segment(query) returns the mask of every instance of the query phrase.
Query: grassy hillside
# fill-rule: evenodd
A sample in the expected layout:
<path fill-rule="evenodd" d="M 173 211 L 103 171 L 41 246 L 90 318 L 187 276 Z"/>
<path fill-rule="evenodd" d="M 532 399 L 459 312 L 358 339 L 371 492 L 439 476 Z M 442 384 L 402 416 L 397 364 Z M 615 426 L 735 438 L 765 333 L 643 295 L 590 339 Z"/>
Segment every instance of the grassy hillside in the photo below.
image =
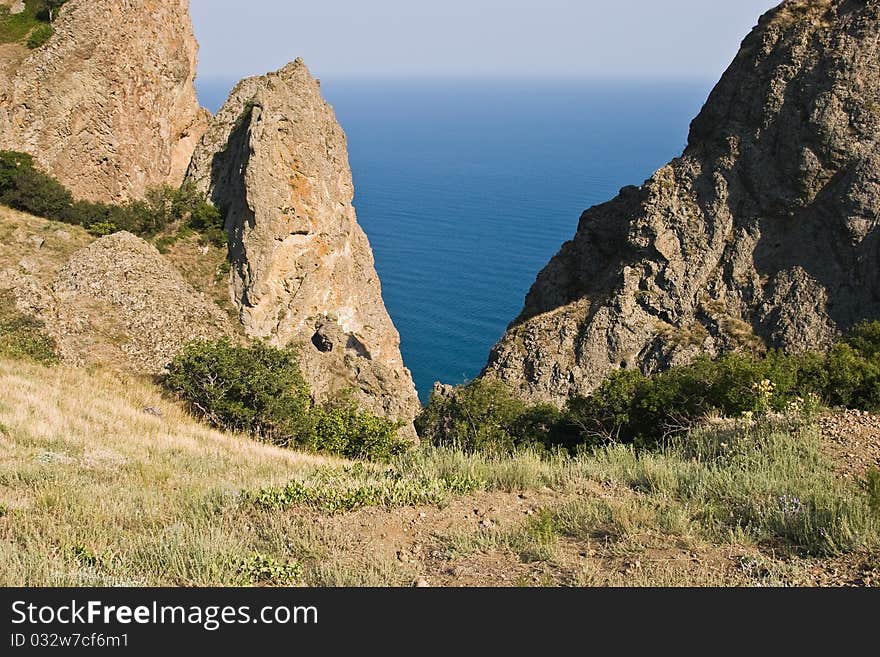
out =
<path fill-rule="evenodd" d="M 221 434 L 196 423 L 149 382 L 108 372 L 0 360 L 0 585 L 409 585 L 419 580 L 432 585 L 653 585 L 880 584 L 878 508 L 868 489 L 863 470 L 842 478 L 814 426 L 782 420 L 771 426 L 720 423 L 693 433 L 678 446 L 641 454 L 626 446 L 600 448 L 577 457 L 524 454 L 513 457 L 468 456 L 453 450 L 420 450 L 385 466 L 332 460 L 269 447 L 242 436 Z"/>

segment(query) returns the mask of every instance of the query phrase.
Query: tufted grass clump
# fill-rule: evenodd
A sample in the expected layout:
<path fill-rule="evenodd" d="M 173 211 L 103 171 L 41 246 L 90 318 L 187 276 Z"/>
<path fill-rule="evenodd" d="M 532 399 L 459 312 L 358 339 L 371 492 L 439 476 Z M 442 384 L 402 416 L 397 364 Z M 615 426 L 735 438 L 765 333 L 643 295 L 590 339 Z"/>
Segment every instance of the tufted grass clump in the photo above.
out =
<path fill-rule="evenodd" d="M 45 45 L 54 34 L 55 32 L 54 28 L 48 24 L 40 24 L 33 29 L 28 36 L 26 44 L 29 49 L 37 49 Z"/>
<path fill-rule="evenodd" d="M 235 568 L 236 578 L 236 583 L 243 586 L 259 585 L 264 586 L 293 586 L 300 582 L 303 574 L 303 565 L 297 560 L 282 560 L 270 555 L 254 552 L 247 558 L 240 561 Z"/>
<path fill-rule="evenodd" d="M 43 332 L 43 323 L 17 311 L 14 299 L 11 292 L 3 289 L 0 293 L 0 356 L 15 359 L 24 359 L 45 365 L 52 365 L 58 363 L 57 345 L 54 339 Z"/>

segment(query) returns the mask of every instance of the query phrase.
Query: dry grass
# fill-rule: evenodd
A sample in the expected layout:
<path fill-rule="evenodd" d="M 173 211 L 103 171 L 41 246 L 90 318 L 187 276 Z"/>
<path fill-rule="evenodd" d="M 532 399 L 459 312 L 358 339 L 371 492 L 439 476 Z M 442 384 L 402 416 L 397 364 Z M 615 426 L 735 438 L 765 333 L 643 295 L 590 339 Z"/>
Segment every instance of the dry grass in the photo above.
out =
<path fill-rule="evenodd" d="M 113 374 L 60 367 L 50 369 L 10 361 L 0 363 L 0 502 L 8 509 L 0 524 L 0 584 L 202 584 L 233 579 L 236 564 L 267 543 L 253 533 L 255 528 L 221 513 L 224 507 L 242 489 L 285 481 L 295 474 L 336 463 L 327 459 L 281 450 L 243 437 L 226 435 L 201 426 L 161 396 L 151 384 Z M 289 528 L 286 522 L 268 541 L 282 541 Z M 162 417 L 144 411 L 149 408 Z"/>
<path fill-rule="evenodd" d="M 53 280 L 58 271 L 69 259 L 72 254 L 96 239 L 80 227 L 35 217 L 0 205 L 0 272 L 6 269 L 16 270 L 24 268 L 35 276 L 40 283 L 47 284 Z"/>
<path fill-rule="evenodd" d="M 423 575 L 435 584 L 620 585 L 728 585 L 880 583 L 879 523 L 860 484 L 837 478 L 812 429 L 744 430 L 736 423 L 704 429 L 665 450 L 640 453 L 626 447 L 610 446 L 574 457 L 525 453 L 512 457 L 469 455 L 449 450 L 420 449 L 388 465 L 361 464 L 286 451 L 244 437 L 219 433 L 197 423 L 148 381 L 106 371 L 0 360 L 0 585 L 408 585 Z M 260 504 L 259 493 L 268 491 L 271 504 Z"/>

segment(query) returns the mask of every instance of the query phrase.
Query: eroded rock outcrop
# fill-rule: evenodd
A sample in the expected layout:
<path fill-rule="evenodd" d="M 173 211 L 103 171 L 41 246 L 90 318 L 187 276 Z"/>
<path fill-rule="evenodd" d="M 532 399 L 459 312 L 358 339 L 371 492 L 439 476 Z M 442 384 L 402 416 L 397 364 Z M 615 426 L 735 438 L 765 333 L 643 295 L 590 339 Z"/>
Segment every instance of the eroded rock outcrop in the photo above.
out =
<path fill-rule="evenodd" d="M 361 405 L 383 416 L 411 421 L 419 407 L 411 376 L 401 360 L 398 334 L 384 306 L 370 246 L 352 207 L 353 187 L 345 136 L 331 108 L 323 99 L 318 85 L 300 59 L 275 73 L 242 81 L 233 91 L 196 148 L 187 176 L 211 199 L 224 216 L 231 242 L 232 290 L 246 334 L 281 345 L 296 344 L 300 349 L 303 371 L 317 400 L 322 401 L 349 390 Z"/>
<path fill-rule="evenodd" d="M 99 364 L 146 373 L 160 373 L 189 340 L 235 336 L 229 317 L 204 295 L 192 288 L 154 246 L 128 232 L 120 232 L 100 239 L 75 252 L 48 285 L 22 267 L 0 276 L 0 288 L 11 289 L 21 309 L 45 322 L 47 331 L 58 341 L 62 357 L 68 362 L 76 364 Z"/>
<path fill-rule="evenodd" d="M 827 347 L 837 333 L 862 320 L 880 317 L 880 47 L 880 3 L 876 0 L 790 0 L 764 15 L 693 123 L 686 151 L 640 187 L 625 188 L 616 199 L 585 212 L 575 235 L 540 273 L 519 316 L 493 350 L 484 373 L 511 383 L 526 399 L 560 403 L 570 395 L 589 393 L 609 372 L 625 367 L 653 371 L 687 361 L 699 353 L 774 347 L 795 351 Z"/>
<path fill-rule="evenodd" d="M 55 32 L 47 44 L 31 52 L 19 45 L 5 44 L 0 55 L 0 148 L 27 152 L 35 156 L 40 165 L 67 186 L 79 198 L 113 202 L 142 197 L 147 188 L 167 183 L 178 185 L 182 180 L 194 147 L 206 127 L 209 115 L 197 103 L 194 83 L 198 45 L 194 38 L 187 0 L 71 0 L 63 6 L 53 25 Z"/>

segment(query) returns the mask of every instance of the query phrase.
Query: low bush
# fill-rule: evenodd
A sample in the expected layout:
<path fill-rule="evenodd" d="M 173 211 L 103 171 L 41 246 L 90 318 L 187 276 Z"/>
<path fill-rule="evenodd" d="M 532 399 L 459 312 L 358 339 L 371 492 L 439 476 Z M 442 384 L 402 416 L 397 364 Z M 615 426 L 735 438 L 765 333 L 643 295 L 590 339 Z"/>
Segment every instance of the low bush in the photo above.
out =
<path fill-rule="evenodd" d="M 0 203 L 22 211 L 56 221 L 82 226 L 94 235 L 101 236 L 124 230 L 145 237 L 153 237 L 176 226 L 178 231 L 193 231 L 199 234 L 203 243 L 225 246 L 226 238 L 221 215 L 192 185 L 185 185 L 179 189 L 164 186 L 148 190 L 144 200 L 136 200 L 120 205 L 78 200 L 58 181 L 40 170 L 31 155 L 12 151 L 0 151 Z"/>
<path fill-rule="evenodd" d="M 0 291 L 0 356 L 9 358 L 30 360 L 45 365 L 51 365 L 57 362 L 57 345 L 54 339 L 43 332 L 43 324 L 37 320 L 20 313 L 16 308 L 15 301 L 10 291 Z"/>
<path fill-rule="evenodd" d="M 480 451 L 508 452 L 518 447 L 541 442 L 542 420 L 551 415 L 555 427 L 556 422 L 555 409 L 531 407 L 516 399 L 508 387 L 500 381 L 483 378 L 444 394 L 433 394 L 426 407 L 416 420 L 416 427 L 421 438 L 436 446 L 456 448 L 469 453 Z"/>
<path fill-rule="evenodd" d="M 31 31 L 27 39 L 26 44 L 29 49 L 36 49 L 41 47 L 46 44 L 55 32 L 54 28 L 48 24 L 40 24 Z"/>
<path fill-rule="evenodd" d="M 410 444 L 398 436 L 399 424 L 362 411 L 349 402 L 322 407 L 312 405 L 308 386 L 300 371 L 295 352 L 290 349 L 278 349 L 260 342 L 245 346 L 234 344 L 225 339 L 216 341 L 198 341 L 188 344 L 169 366 L 164 385 L 187 403 L 193 411 L 220 429 L 249 433 L 280 446 L 314 450 L 356 459 L 387 460 L 406 451 Z"/>
<path fill-rule="evenodd" d="M 324 408 L 316 407 L 312 412 L 314 423 L 311 445 L 315 450 L 344 456 L 348 458 L 386 461 L 408 450 L 411 444 L 399 437 L 399 424 L 359 410 L 355 405 L 347 403 L 343 405 Z"/>
<path fill-rule="evenodd" d="M 610 441 L 650 446 L 689 429 L 712 414 L 733 417 L 774 413 L 813 414 L 821 404 L 871 410 L 880 410 L 880 321 L 857 325 L 850 334 L 838 341 L 827 354 L 809 353 L 790 356 L 774 350 L 762 356 L 730 352 L 714 360 L 703 356 L 691 363 L 649 376 L 630 369 L 612 373 L 591 395 L 570 398 L 562 411 L 546 406 L 530 406 L 517 400 L 504 385 L 484 378 L 443 394 L 434 394 L 415 424 L 422 438 L 433 444 L 457 447 L 468 451 L 511 450 L 528 445 L 561 446 L 567 448 Z"/>
<path fill-rule="evenodd" d="M 276 349 L 262 343 L 242 347 L 224 339 L 216 341 L 198 341 L 188 344 L 169 366 L 165 381 L 166 386 L 189 404 L 192 409 L 216 427 L 225 430 L 246 432 L 258 435 L 273 443 L 286 446 L 307 443 L 312 432 L 313 423 L 310 414 L 310 400 L 307 385 L 301 374 L 293 351 Z"/>

